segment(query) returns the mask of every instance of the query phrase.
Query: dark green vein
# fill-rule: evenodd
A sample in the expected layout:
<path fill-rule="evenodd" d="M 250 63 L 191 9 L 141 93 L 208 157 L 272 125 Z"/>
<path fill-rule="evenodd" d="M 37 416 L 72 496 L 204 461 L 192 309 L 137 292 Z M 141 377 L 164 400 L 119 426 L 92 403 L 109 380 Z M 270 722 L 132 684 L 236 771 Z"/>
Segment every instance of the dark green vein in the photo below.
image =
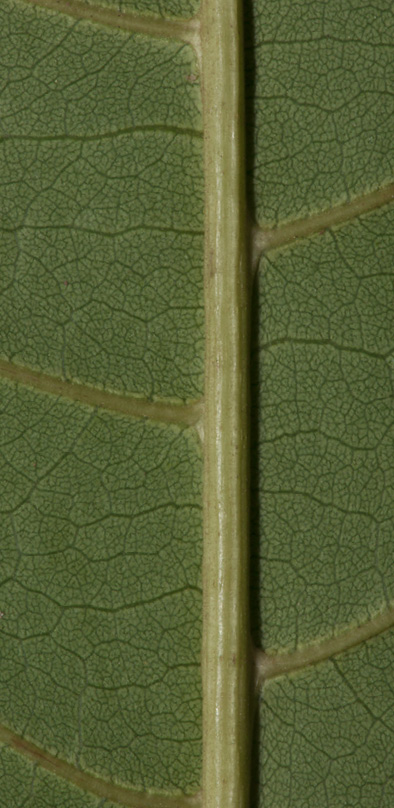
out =
<path fill-rule="evenodd" d="M 188 404 L 180 404 L 152 401 L 143 398 L 113 393 L 83 384 L 63 380 L 59 378 L 8 362 L 0 359 L 0 378 L 4 378 L 49 394 L 70 399 L 95 408 L 101 408 L 137 418 L 147 418 L 155 421 L 182 426 L 194 426 L 199 432 L 199 423 L 202 418 L 203 404 L 201 400 Z"/>
<path fill-rule="evenodd" d="M 160 603 L 169 598 L 174 598 L 179 595 L 193 592 L 199 595 L 203 594 L 201 588 L 195 585 L 187 585 L 165 592 L 159 594 L 150 598 L 143 598 L 114 607 L 110 607 L 98 606 L 83 602 L 79 603 L 75 602 L 60 603 L 57 599 L 51 596 L 46 592 L 27 585 L 18 580 L 13 580 L 15 585 L 20 587 L 24 592 L 37 595 L 44 598 L 63 612 L 79 610 L 86 612 L 94 612 L 113 615 L 135 609 L 144 608 L 153 604 Z M 45 631 L 33 636 L 48 636 L 49 632 Z M 18 639 L 18 635 L 9 631 L 7 635 Z M 131 553 L 122 554 L 123 558 L 131 557 Z M 111 643 L 119 643 L 118 638 L 108 641 Z M 29 638 L 33 637 L 30 633 Z"/>
<path fill-rule="evenodd" d="M 330 508 L 344 514 L 345 516 L 352 515 L 361 516 L 371 520 L 376 524 L 380 524 L 379 520 L 372 514 L 366 511 L 341 507 L 333 502 L 324 501 L 310 493 L 305 491 L 300 491 L 293 489 L 270 489 L 262 487 L 260 492 L 262 496 L 268 495 L 289 496 L 302 497 L 316 503 L 324 508 Z"/>
<path fill-rule="evenodd" d="M 13 749 L 31 760 L 38 765 L 55 775 L 64 779 L 82 789 L 109 801 L 133 808 L 196 808 L 201 805 L 201 794 L 187 796 L 183 794 L 175 795 L 162 794 L 132 790 L 118 784 L 109 782 L 88 772 L 84 772 L 67 762 L 47 752 L 30 741 L 23 738 L 4 726 L 0 726 L 0 741 L 8 745 Z"/>
<path fill-rule="evenodd" d="M 60 231 L 65 230 L 75 232 L 86 233 L 90 235 L 97 235 L 103 238 L 113 238 L 129 234 L 129 233 L 138 231 L 168 233 L 178 235 L 202 236 L 205 232 L 199 229 L 177 228 L 170 226 L 169 227 L 139 224 L 123 228 L 121 230 L 109 231 L 98 229 L 76 226 L 74 224 L 54 225 L 47 225 L 43 226 L 37 224 L 31 225 L 23 223 L 13 227 L 0 227 L 0 232 L 9 233 L 17 233 L 21 231 L 31 230 L 38 231 Z"/>
<path fill-rule="evenodd" d="M 260 346 L 260 350 L 269 350 L 274 347 L 285 344 L 298 345 L 311 345 L 329 347 L 341 352 L 347 352 L 359 354 L 384 361 L 385 361 L 390 357 L 393 352 L 393 348 L 384 353 L 380 353 L 376 351 L 370 351 L 366 349 L 355 346 L 344 345 L 336 342 L 330 339 L 314 339 L 302 338 L 284 337 L 270 342 L 264 343 Z"/>
<path fill-rule="evenodd" d="M 258 688 L 264 681 L 309 667 L 344 652 L 354 648 L 363 642 L 371 639 L 394 626 L 394 605 L 391 605 L 388 609 L 362 624 L 357 626 L 353 626 L 344 632 L 289 653 L 267 654 L 259 649 L 255 653 L 256 671 L 256 684 Z"/>
<path fill-rule="evenodd" d="M 6 133 L 0 136 L 0 143 L 6 141 L 56 142 L 58 141 L 77 142 L 93 142 L 108 139 L 112 139 L 137 133 L 154 133 L 159 132 L 171 135 L 203 138 L 203 132 L 195 129 L 158 124 L 140 125 L 126 127 L 118 130 L 94 134 L 86 134 L 80 135 L 64 133 L 53 135 L 12 135 Z"/>
<path fill-rule="evenodd" d="M 359 452 L 376 452 L 389 431 L 393 428 L 389 423 L 378 441 L 374 444 L 367 444 L 366 446 L 350 443 L 337 435 L 328 433 L 320 428 L 308 429 L 299 429 L 288 432 L 283 431 L 273 436 L 272 438 L 262 437 L 261 442 L 262 446 L 278 443 L 283 440 L 296 439 L 302 436 L 315 436 L 323 439 L 327 443 L 337 443 L 342 447 L 350 449 Z"/>

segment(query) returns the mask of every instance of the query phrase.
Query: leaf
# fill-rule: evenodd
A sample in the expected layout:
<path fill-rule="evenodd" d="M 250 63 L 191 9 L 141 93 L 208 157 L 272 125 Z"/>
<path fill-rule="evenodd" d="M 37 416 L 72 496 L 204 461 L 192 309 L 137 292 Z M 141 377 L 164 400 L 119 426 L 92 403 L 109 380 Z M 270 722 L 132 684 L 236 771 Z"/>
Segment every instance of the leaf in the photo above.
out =
<path fill-rule="evenodd" d="M 388 5 L 375 0 L 373 5 L 249 1 L 245 5 L 246 159 L 243 150 L 241 43 L 235 0 L 182 0 L 3 0 L 0 10 L 1 150 L 1 461 L 2 495 L 0 607 L 1 741 L 0 802 L 9 808 L 117 808 L 217 808 L 392 807 L 392 628 L 394 620 L 391 552 L 393 520 L 392 387 L 392 157 Z M 248 599 L 249 531 L 251 535 L 251 654 Z M 251 445 L 250 532 L 248 525 L 248 441 Z M 246 368 L 251 353 L 251 399 Z M 249 222 L 245 227 L 245 179 Z"/>

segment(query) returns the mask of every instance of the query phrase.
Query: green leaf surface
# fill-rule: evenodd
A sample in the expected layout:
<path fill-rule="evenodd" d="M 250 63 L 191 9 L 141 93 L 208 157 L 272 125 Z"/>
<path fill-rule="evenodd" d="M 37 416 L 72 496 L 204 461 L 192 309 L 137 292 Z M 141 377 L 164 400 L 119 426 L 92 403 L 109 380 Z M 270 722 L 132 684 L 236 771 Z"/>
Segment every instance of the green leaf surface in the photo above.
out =
<path fill-rule="evenodd" d="M 385 0 L 293 3 L 286 0 L 188 0 L 0 0 L 0 512 L 0 808 L 274 808 L 390 808 L 393 804 L 393 668 L 394 582 L 391 557 L 394 516 L 393 415 L 393 242 L 392 20 Z M 242 63 L 236 8 L 244 22 L 246 82 L 236 66 Z M 249 613 L 254 649 L 247 657 Z M 245 83 L 246 122 L 239 96 Z"/>
<path fill-rule="evenodd" d="M 328 3 L 323 0 L 293 3 L 288 0 L 254 0 L 250 3 L 253 51 L 249 56 L 249 87 L 253 88 L 253 96 L 246 90 L 253 108 L 253 131 L 249 134 L 254 148 L 253 192 L 258 221 L 270 225 L 344 202 L 392 179 L 393 149 L 391 122 L 394 110 L 391 88 L 393 79 L 393 21 L 391 7 L 383 0 L 359 3 L 355 0 L 332 0 Z"/>
<path fill-rule="evenodd" d="M 115 804 L 96 796 L 92 796 L 62 779 L 58 778 L 41 768 L 36 766 L 11 749 L 4 747 L 1 752 L 1 795 L 7 798 L 7 808 L 54 808 L 54 806 L 67 806 L 67 808 L 116 808 Z"/>
<path fill-rule="evenodd" d="M 199 658 L 201 638 L 201 464 L 195 436 L 177 428 L 132 421 L 3 384 L 1 437 L 3 490 L 1 539 L 3 580 L 1 605 L 4 613 L 2 667 L 1 713 L 12 717 L 12 729 L 66 760 L 108 778 L 141 787 L 198 790 L 201 735 Z"/>
<path fill-rule="evenodd" d="M 2 312 L 0 334 L 2 355 L 15 363 L 112 390 L 157 397 L 192 399 L 201 396 L 203 371 L 202 232 L 202 158 L 200 102 L 197 88 L 187 79 L 194 68 L 193 51 L 177 43 L 127 35 L 25 5 L 4 3 L 0 11 L 0 33 L 2 104 L 0 155 L 0 192 L 2 196 Z"/>
<path fill-rule="evenodd" d="M 254 787 L 259 794 L 259 804 L 273 808 L 288 806 L 296 808 L 343 806 L 347 808 L 391 808 L 394 796 L 394 759 L 393 746 L 394 724 L 392 675 L 393 637 L 384 636 L 375 639 L 354 651 L 318 666 L 314 670 L 269 683 L 260 706 L 261 750 L 259 777 Z"/>
<path fill-rule="evenodd" d="M 96 7 L 99 6 L 116 10 L 122 13 L 132 12 L 156 15 L 164 18 L 187 18 L 198 12 L 199 6 L 199 0 L 100 0 L 96 4 L 95 0 L 85 0 L 86 4 Z"/>
<path fill-rule="evenodd" d="M 257 642 L 269 650 L 293 647 L 351 624 L 364 622 L 394 598 L 394 582 L 391 555 L 394 522 L 393 407 L 392 307 L 393 303 L 393 212 L 383 209 L 336 232 L 328 231 L 289 250 L 278 250 L 261 261 L 256 287 L 256 330 L 253 354 L 255 403 L 254 417 L 255 511 L 252 581 L 261 611 Z"/>

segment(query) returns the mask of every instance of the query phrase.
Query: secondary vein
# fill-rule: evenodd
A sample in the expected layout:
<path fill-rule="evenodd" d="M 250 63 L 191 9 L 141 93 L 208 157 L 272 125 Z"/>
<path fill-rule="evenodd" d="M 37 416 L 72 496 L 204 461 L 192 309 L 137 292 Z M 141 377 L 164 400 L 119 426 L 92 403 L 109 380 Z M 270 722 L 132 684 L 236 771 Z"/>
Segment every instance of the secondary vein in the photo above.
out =
<path fill-rule="evenodd" d="M 0 360 L 0 377 L 28 386 L 43 392 L 77 401 L 92 407 L 97 407 L 123 414 L 130 417 L 145 418 L 169 424 L 175 424 L 181 426 L 193 426 L 198 430 L 203 412 L 203 400 L 196 401 L 189 404 L 176 404 L 156 401 L 109 392 L 98 388 L 63 380 L 57 377 L 28 368 L 14 364 L 5 360 Z"/>
<path fill-rule="evenodd" d="M 387 204 L 394 200 L 394 183 L 390 184 L 354 199 L 351 202 L 336 206 L 304 218 L 291 221 L 271 230 L 265 230 L 258 226 L 252 227 L 251 235 L 252 241 L 253 267 L 256 268 L 262 253 L 297 241 L 323 231 L 328 228 L 342 224 L 356 218 L 360 215 L 374 210 Z"/>
<path fill-rule="evenodd" d="M 256 651 L 256 683 L 257 687 L 261 686 L 266 680 L 297 671 L 316 664 L 351 649 L 393 627 L 394 627 L 394 603 L 385 611 L 376 615 L 361 625 L 354 626 L 338 635 L 310 645 L 292 652 L 273 655 L 267 654 L 260 649 Z"/>
<path fill-rule="evenodd" d="M 196 808 L 201 805 L 200 794 L 192 795 L 169 795 L 133 790 L 105 780 L 88 772 L 84 772 L 66 761 L 53 755 L 18 735 L 6 727 L 0 725 L 0 742 L 4 743 L 43 768 L 77 786 L 82 789 L 112 802 L 132 808 Z"/>
<path fill-rule="evenodd" d="M 147 15 L 141 15 L 93 5 L 88 5 L 80 0 L 24 0 L 31 5 L 36 5 L 42 8 L 59 12 L 78 19 L 82 19 L 103 25 L 135 33 L 145 34 L 150 36 L 176 39 L 191 45 L 198 51 L 200 46 L 199 21 L 198 16 L 187 20 L 173 20 Z"/>

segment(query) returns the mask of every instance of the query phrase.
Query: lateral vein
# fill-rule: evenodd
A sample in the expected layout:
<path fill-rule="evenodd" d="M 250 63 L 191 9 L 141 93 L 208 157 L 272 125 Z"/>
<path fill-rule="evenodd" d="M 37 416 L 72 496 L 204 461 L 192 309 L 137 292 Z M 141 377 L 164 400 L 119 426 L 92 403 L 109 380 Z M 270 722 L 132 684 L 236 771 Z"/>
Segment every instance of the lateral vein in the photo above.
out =
<path fill-rule="evenodd" d="M 148 399 L 113 393 L 83 384 L 63 380 L 57 377 L 9 362 L 4 360 L 0 360 L 0 377 L 35 389 L 43 392 L 77 401 L 92 407 L 96 407 L 120 413 L 130 417 L 143 418 L 180 426 L 194 426 L 197 430 L 203 414 L 203 400 L 196 401 L 189 404 L 175 404 L 148 400 Z"/>
<path fill-rule="evenodd" d="M 394 603 L 386 610 L 378 614 L 361 625 L 354 626 L 338 635 L 289 653 L 280 653 L 273 655 L 267 654 L 259 649 L 255 651 L 256 674 L 256 686 L 259 687 L 267 680 L 291 673 L 312 666 L 353 648 L 366 641 L 371 639 L 394 626 Z"/>
<path fill-rule="evenodd" d="M 99 142 L 103 140 L 113 140 L 124 137 L 128 135 L 152 133 L 163 133 L 176 136 L 182 136 L 201 139 L 203 136 L 203 132 L 199 130 L 186 127 L 158 124 L 152 124 L 148 125 L 137 125 L 123 128 L 118 130 L 101 132 L 89 135 L 83 134 L 79 135 L 66 133 L 49 135 L 4 134 L 0 135 L 0 142 L 17 141 L 38 143 L 45 142 L 79 142 L 83 143 L 90 142 Z"/>
<path fill-rule="evenodd" d="M 175 39 L 191 45 L 199 52 L 200 46 L 199 20 L 198 16 L 185 20 L 173 20 L 147 15 L 141 15 L 87 4 L 81 0 L 25 0 L 26 3 L 62 13 L 75 18 L 135 33 L 145 34 L 149 36 Z"/>
<path fill-rule="evenodd" d="M 258 226 L 252 226 L 251 232 L 252 244 L 253 266 L 255 270 L 262 253 L 297 241 L 325 230 L 331 227 L 345 223 L 365 213 L 370 212 L 391 202 L 394 198 L 394 183 L 390 184 L 354 199 L 350 202 L 320 212 L 307 217 L 288 222 L 271 230 L 265 230 Z"/>
<path fill-rule="evenodd" d="M 33 743 L 21 737 L 6 727 L 0 725 L 0 742 L 7 744 L 13 749 L 31 760 L 36 764 L 82 789 L 112 802 L 132 808 L 196 808 L 202 804 L 200 794 L 190 795 L 170 795 L 146 792 L 134 790 L 107 781 L 93 774 L 82 771 L 75 766 L 59 758 L 40 748 Z"/>

